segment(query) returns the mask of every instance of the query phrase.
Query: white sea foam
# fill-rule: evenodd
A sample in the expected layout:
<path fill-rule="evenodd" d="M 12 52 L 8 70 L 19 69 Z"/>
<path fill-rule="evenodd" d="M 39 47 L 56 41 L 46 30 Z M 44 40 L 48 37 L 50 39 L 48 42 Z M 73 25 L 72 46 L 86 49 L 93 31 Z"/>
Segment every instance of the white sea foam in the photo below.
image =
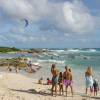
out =
<path fill-rule="evenodd" d="M 75 53 L 82 52 L 96 52 L 96 50 L 94 49 L 70 49 L 66 51 L 69 52 L 77 52 Z"/>
<path fill-rule="evenodd" d="M 77 49 L 70 49 L 66 51 L 70 52 L 79 52 L 81 50 Z"/>
<path fill-rule="evenodd" d="M 40 64 L 38 62 L 34 62 L 31 64 L 38 65 Z"/>
<path fill-rule="evenodd" d="M 62 53 L 66 51 L 64 50 L 50 50 L 50 52 L 55 53 Z"/>
<path fill-rule="evenodd" d="M 89 49 L 90 52 L 96 52 L 96 50 L 94 49 Z"/>
<path fill-rule="evenodd" d="M 61 53 L 65 51 L 66 50 L 55 50 L 56 52 Z"/>
<path fill-rule="evenodd" d="M 60 55 L 56 53 L 52 54 L 55 56 L 59 56 Z"/>
<path fill-rule="evenodd" d="M 48 59 L 50 60 L 38 60 L 36 61 L 41 63 L 42 62 L 49 63 L 53 63 L 64 64 L 65 62 L 65 60 L 61 61 L 62 60 L 54 60 Z"/>

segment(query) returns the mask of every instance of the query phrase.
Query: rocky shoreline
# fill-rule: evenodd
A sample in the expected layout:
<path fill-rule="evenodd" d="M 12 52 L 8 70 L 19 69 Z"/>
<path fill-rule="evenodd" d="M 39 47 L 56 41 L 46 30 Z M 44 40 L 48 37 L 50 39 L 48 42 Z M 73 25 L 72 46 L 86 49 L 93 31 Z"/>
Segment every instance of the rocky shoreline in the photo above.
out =
<path fill-rule="evenodd" d="M 0 59 L 0 69 L 6 70 L 10 72 L 12 71 L 13 72 L 20 72 L 18 71 L 23 70 L 29 73 L 33 73 L 38 71 L 39 69 L 40 71 L 41 66 L 33 63 L 32 66 L 32 71 L 30 72 L 28 71 L 27 58 L 11 58 L 7 59 L 4 58 Z"/>

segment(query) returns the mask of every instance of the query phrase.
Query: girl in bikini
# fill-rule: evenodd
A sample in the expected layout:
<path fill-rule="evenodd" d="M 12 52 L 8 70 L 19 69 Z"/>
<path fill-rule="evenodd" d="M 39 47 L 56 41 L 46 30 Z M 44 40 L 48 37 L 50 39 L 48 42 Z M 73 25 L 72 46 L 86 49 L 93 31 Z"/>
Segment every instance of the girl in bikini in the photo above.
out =
<path fill-rule="evenodd" d="M 59 74 L 58 82 L 59 86 L 59 91 L 61 96 L 61 92 L 63 94 L 64 93 L 63 88 L 63 75 L 61 71 Z"/>

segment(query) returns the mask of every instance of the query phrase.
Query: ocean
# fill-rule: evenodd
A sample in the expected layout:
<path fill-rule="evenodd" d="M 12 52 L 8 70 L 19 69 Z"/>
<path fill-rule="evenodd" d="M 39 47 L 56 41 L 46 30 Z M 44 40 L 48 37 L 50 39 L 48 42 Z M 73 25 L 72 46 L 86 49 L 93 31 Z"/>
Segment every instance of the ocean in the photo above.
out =
<path fill-rule="evenodd" d="M 93 77 L 98 79 L 100 84 L 100 48 L 90 48 L 92 49 L 88 48 L 84 49 L 74 48 L 76 49 L 48 49 L 44 50 L 47 51 L 41 54 L 37 57 L 33 57 L 32 54 L 27 54 L 23 55 L 24 57 L 29 58 L 31 59 L 33 63 L 40 63 L 38 64 L 42 66 L 42 67 L 38 72 L 33 75 L 30 75 L 34 78 L 38 78 L 43 77 L 45 79 L 49 77 L 51 77 L 50 69 L 52 64 L 54 63 L 59 70 L 60 71 L 64 72 L 64 69 L 66 65 L 70 67 L 72 71 L 73 75 L 74 82 L 78 87 L 78 85 L 85 86 L 84 75 L 85 77 L 85 72 L 88 66 L 91 66 L 93 69 L 93 73 L 94 73 Z M 22 56 L 21 54 L 0 54 L 0 58 L 12 58 Z"/>

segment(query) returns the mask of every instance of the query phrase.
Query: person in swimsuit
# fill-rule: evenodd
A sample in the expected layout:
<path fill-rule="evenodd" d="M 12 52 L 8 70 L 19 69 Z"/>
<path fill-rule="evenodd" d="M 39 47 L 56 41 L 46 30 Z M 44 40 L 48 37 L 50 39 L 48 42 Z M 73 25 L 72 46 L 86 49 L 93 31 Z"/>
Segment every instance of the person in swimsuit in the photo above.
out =
<path fill-rule="evenodd" d="M 63 94 L 64 90 L 63 92 L 63 73 L 61 71 L 59 74 L 58 82 L 59 86 L 59 91 L 61 96 L 61 92 Z"/>
<path fill-rule="evenodd" d="M 43 84 L 43 78 L 42 77 L 38 80 L 38 84 Z"/>
<path fill-rule="evenodd" d="M 94 79 L 93 87 L 94 91 L 94 96 L 96 96 L 98 91 L 99 91 L 99 87 L 98 80 L 96 79 Z"/>
<path fill-rule="evenodd" d="M 93 76 L 92 67 L 88 67 L 86 72 L 85 73 L 85 77 L 86 89 L 86 95 L 88 91 L 88 88 L 90 88 L 91 95 L 92 94 L 93 88 Z"/>
<path fill-rule="evenodd" d="M 58 79 L 58 74 L 59 72 L 56 68 L 55 64 L 52 64 L 51 70 L 52 76 L 52 87 L 51 92 L 52 90 L 52 97 L 53 95 L 53 89 L 55 93 L 55 95 L 57 95 L 57 91 Z M 55 87 L 55 91 L 54 89 Z"/>
<path fill-rule="evenodd" d="M 65 72 L 63 74 L 64 84 L 66 88 L 66 95 L 67 97 L 67 92 L 68 86 L 70 86 L 72 95 L 73 97 L 73 89 L 72 82 L 73 84 L 72 78 L 73 80 L 72 75 L 72 73 L 70 72 L 68 67 L 66 65 L 65 67 Z"/>

